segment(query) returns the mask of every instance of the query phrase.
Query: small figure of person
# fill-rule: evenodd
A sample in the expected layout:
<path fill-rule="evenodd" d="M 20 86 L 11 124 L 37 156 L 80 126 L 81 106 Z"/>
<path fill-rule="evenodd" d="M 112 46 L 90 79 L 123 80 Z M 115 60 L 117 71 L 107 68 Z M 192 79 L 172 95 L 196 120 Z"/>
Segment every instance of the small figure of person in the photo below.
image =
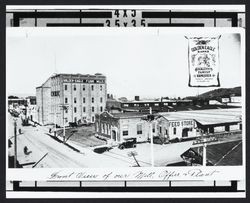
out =
<path fill-rule="evenodd" d="M 27 155 L 28 153 L 28 149 L 26 145 L 24 148 L 24 154 Z"/>
<path fill-rule="evenodd" d="M 51 127 L 49 130 L 49 133 L 51 133 L 52 129 L 51 131 Z"/>
<path fill-rule="evenodd" d="M 33 152 L 31 151 L 29 151 L 27 146 L 25 146 L 24 149 L 24 154 L 26 155 L 28 155 Z"/>
<path fill-rule="evenodd" d="M 19 134 L 21 134 L 22 133 L 20 127 L 19 130 Z"/>

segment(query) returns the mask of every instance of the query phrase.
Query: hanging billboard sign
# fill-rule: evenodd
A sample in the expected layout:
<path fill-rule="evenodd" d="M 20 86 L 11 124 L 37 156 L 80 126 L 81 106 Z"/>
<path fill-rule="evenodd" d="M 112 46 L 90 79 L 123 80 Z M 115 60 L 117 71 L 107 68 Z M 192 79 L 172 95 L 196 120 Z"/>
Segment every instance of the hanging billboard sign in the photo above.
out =
<path fill-rule="evenodd" d="M 188 54 L 189 76 L 189 86 L 192 87 L 211 87 L 213 86 L 218 87 L 220 86 L 219 75 L 219 40 L 220 36 L 216 36 L 218 37 L 186 37 L 188 40 Z"/>

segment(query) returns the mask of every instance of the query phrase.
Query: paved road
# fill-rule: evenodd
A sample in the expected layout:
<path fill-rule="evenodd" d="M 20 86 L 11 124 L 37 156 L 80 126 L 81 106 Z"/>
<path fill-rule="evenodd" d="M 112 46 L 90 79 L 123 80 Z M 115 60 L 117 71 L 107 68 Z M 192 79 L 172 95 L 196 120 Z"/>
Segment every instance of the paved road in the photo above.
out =
<path fill-rule="evenodd" d="M 17 129 L 21 128 L 23 133 L 21 134 L 17 133 L 17 157 L 20 164 L 23 164 L 32 162 L 36 162 L 42 158 L 46 153 L 48 153 L 43 160 L 36 165 L 37 168 L 75 168 L 82 167 L 80 168 L 89 167 L 108 167 L 112 166 L 117 167 L 128 167 L 134 165 L 134 161 L 131 157 L 131 163 L 123 160 L 115 159 L 110 156 L 106 156 L 104 152 L 104 154 L 98 154 L 94 152 L 89 148 L 84 148 L 84 153 L 80 153 L 73 150 L 63 144 L 58 142 L 47 135 L 49 129 L 43 126 L 39 126 L 35 127 L 31 126 L 22 127 L 20 117 L 17 121 Z M 14 132 L 13 117 L 8 114 L 8 136 L 14 144 Z M 28 155 L 24 155 L 24 147 L 27 146 L 29 151 L 32 152 Z M 13 144 L 11 149 L 9 149 L 9 154 L 13 154 Z M 31 167 L 34 165 L 28 165 L 24 167 Z"/>
<path fill-rule="evenodd" d="M 21 128 L 23 132 L 22 134 L 17 133 L 17 153 L 18 161 L 22 164 L 32 162 L 37 162 L 41 158 L 48 152 L 47 156 L 35 167 L 86 167 L 83 159 L 83 155 L 74 151 L 70 149 L 66 146 L 54 140 L 45 134 L 45 128 L 40 126 L 36 127 L 31 126 L 23 127 L 21 126 L 20 117 L 17 121 L 17 129 Z M 13 117 L 9 116 L 9 123 L 8 121 L 9 127 L 8 126 L 9 131 L 8 134 L 12 142 L 14 141 L 13 134 L 14 134 Z M 29 155 L 25 155 L 23 150 L 24 146 L 28 146 L 28 151 L 32 151 Z M 14 153 L 10 149 L 10 153 Z M 31 167 L 31 165 L 26 167 Z"/>

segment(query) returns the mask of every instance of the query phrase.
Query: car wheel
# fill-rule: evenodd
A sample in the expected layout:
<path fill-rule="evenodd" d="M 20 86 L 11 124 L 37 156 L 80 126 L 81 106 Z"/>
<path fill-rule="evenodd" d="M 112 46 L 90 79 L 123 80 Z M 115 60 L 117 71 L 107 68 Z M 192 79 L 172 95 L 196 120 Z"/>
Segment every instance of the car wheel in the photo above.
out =
<path fill-rule="evenodd" d="M 136 148 L 136 144 L 133 144 L 133 148 Z"/>
<path fill-rule="evenodd" d="M 122 150 L 125 148 L 122 144 L 119 148 Z"/>

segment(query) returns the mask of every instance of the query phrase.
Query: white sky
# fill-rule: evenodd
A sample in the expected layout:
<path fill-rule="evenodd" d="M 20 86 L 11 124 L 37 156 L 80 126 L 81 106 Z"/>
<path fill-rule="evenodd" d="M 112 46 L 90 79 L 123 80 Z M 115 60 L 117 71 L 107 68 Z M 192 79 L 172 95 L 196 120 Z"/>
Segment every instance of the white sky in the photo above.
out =
<path fill-rule="evenodd" d="M 206 27 L 198 30 L 203 30 L 201 34 L 194 30 L 190 33 L 191 29 L 161 28 L 158 32 L 157 28 L 105 28 L 64 28 L 7 28 L 6 55 L 6 68 L 7 94 L 24 93 L 35 95 L 35 87 L 40 86 L 49 77 L 54 73 L 76 73 L 87 74 L 102 73 L 107 76 L 108 93 L 112 93 L 118 98 L 122 96 L 132 99 L 136 94 L 143 98 L 148 97 L 152 98 L 164 96 L 179 97 L 194 95 L 198 94 L 198 88 L 188 87 L 188 40 L 183 36 L 207 36 L 207 32 Z M 239 35 L 227 33 L 221 35 L 220 42 L 220 77 L 221 87 L 233 87 L 241 85 L 240 40 Z M 216 88 L 199 88 L 199 93 L 205 92 Z M 213 31 L 213 36 L 218 36 L 221 31 Z"/>

